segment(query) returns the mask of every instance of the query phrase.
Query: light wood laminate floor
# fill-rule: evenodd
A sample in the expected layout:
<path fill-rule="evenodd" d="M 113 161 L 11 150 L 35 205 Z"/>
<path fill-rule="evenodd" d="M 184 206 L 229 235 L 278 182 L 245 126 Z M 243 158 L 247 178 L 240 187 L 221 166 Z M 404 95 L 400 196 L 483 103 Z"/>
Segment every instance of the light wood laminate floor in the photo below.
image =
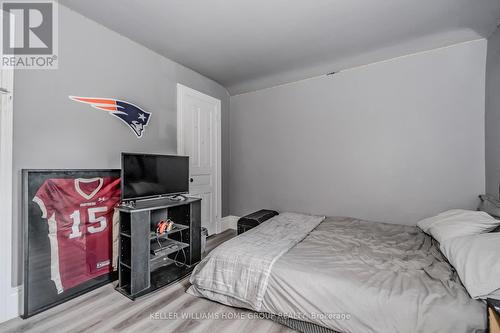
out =
<path fill-rule="evenodd" d="M 114 284 L 107 285 L 25 320 L 18 318 L 9 321 L 0 325 L 0 332 L 118 332 L 189 332 L 238 333 L 271 332 L 290 333 L 294 331 L 270 320 L 255 318 L 255 313 L 248 311 L 229 307 L 204 299 L 191 296 L 185 292 L 189 285 L 188 277 L 181 281 L 133 301 L 114 290 Z M 220 234 L 210 237 L 206 244 L 208 251 L 236 235 L 235 230 L 227 230 Z M 183 320 L 182 316 L 189 316 Z"/>

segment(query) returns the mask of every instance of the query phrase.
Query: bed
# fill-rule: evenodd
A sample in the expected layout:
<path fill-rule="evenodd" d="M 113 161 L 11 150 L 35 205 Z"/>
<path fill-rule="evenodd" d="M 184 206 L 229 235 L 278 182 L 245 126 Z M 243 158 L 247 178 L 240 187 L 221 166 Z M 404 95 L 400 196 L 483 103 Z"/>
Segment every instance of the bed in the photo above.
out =
<path fill-rule="evenodd" d="M 190 280 L 192 284 L 188 292 L 196 296 L 204 297 L 227 305 L 245 308 L 264 313 L 269 317 L 303 331 L 333 331 L 345 333 L 359 332 L 478 332 L 486 329 L 487 321 L 484 301 L 472 299 L 464 288 L 455 272 L 442 255 L 435 241 L 415 227 L 372 222 L 340 217 L 320 217 L 291 213 L 282 213 L 257 227 L 223 244 L 210 253 L 194 270 Z"/>

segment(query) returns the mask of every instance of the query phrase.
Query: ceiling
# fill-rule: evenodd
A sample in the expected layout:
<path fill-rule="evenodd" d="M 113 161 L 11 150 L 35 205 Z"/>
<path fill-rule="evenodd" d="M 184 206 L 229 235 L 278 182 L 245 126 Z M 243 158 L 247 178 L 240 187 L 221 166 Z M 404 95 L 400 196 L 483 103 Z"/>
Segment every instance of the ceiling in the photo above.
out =
<path fill-rule="evenodd" d="M 61 3 L 123 35 L 222 84 L 232 95 L 260 89 L 416 52 L 489 36 L 495 29 L 500 17 L 500 0 L 257 0 L 60 0 Z"/>

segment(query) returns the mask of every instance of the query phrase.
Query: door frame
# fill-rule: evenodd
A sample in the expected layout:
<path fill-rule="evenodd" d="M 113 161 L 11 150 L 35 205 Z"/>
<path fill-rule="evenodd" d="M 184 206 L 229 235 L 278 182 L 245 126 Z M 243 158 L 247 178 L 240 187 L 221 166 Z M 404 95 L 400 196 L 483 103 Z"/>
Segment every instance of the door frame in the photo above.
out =
<path fill-rule="evenodd" d="M 13 185 L 13 87 L 14 73 L 13 69 L 2 68 L 0 71 L 0 89 L 2 87 L 0 101 L 1 105 L 0 112 L 0 224 L 2 231 L 0 238 L 0 250 L 2 254 L 0 261 L 0 296 L 3 300 L 0 306 L 0 322 L 2 322 L 18 316 L 18 306 L 19 288 L 12 286 L 13 267 L 12 262 L 13 228 L 13 191 L 12 193 Z"/>
<path fill-rule="evenodd" d="M 216 125 L 216 141 L 215 176 L 214 187 L 216 202 L 216 233 L 221 233 L 222 197 L 222 178 L 221 165 L 222 161 L 221 156 L 221 100 L 205 94 L 179 83 L 177 85 L 177 153 L 180 155 L 184 155 L 184 140 L 183 138 L 184 132 L 182 124 L 183 118 L 183 108 L 185 95 L 188 94 L 194 95 L 198 98 L 203 99 L 211 103 L 215 103 Z"/>

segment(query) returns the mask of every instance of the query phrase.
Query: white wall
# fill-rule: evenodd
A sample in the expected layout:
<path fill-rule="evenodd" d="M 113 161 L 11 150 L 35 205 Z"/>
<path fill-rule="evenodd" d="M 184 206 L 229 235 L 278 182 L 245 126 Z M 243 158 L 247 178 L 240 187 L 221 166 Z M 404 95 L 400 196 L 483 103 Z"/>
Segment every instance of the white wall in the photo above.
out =
<path fill-rule="evenodd" d="M 486 136 L 486 192 L 498 198 L 499 194 L 500 178 L 500 28 L 488 40 L 488 51 L 486 73 L 486 120 L 485 124 Z"/>
<path fill-rule="evenodd" d="M 484 119 L 486 40 L 478 40 L 348 70 L 332 76 L 312 79 L 231 97 L 230 136 L 230 214 L 239 216 L 257 209 L 266 208 L 331 215 L 343 215 L 402 224 L 415 224 L 418 219 L 451 208 L 475 208 L 477 196 L 485 191 Z"/>
<path fill-rule="evenodd" d="M 180 83 L 222 100 L 223 186 L 224 205 L 227 206 L 228 168 L 228 125 L 229 97 L 226 89 L 217 83 L 150 50 L 60 5 L 59 38 L 59 70 L 18 70 L 15 74 L 14 128 L 14 264 L 18 264 L 13 269 L 14 284 L 21 282 L 22 239 L 21 218 L 21 169 L 26 168 L 77 168 L 120 168 L 120 152 L 176 153 L 176 84 Z M 69 100 L 68 95 L 117 98 L 133 103 L 152 113 L 151 119 L 142 139 L 137 139 L 126 125 L 114 117 L 86 105 Z"/>

